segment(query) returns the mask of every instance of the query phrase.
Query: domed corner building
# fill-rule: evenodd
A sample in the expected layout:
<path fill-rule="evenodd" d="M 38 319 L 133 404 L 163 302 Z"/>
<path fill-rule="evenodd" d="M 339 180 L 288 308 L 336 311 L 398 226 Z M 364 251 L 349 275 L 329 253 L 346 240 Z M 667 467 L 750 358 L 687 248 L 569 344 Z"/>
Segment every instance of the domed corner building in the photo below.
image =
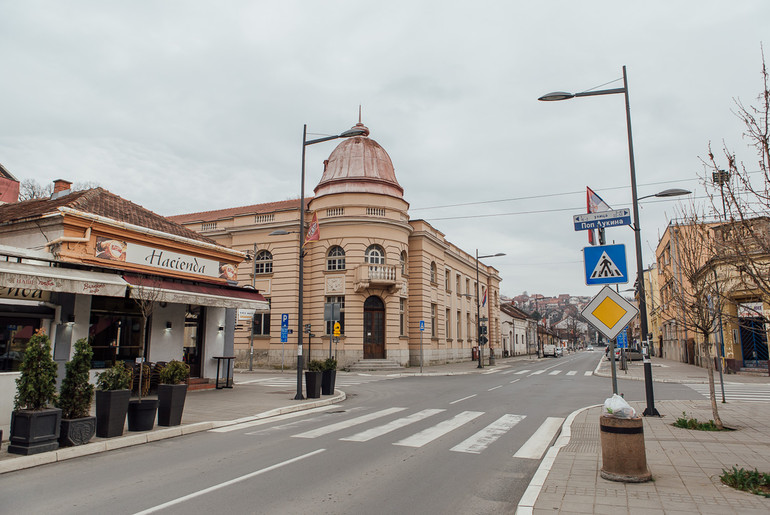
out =
<path fill-rule="evenodd" d="M 305 225 L 308 241 L 304 246 L 303 325 L 306 331 L 303 335 L 303 359 L 326 359 L 331 351 L 341 367 L 354 366 L 365 368 L 419 366 L 422 346 L 423 364 L 472 360 L 477 341 L 476 266 L 475 255 L 461 250 L 425 220 L 412 220 L 390 157 L 360 122 L 353 128 L 363 129 L 364 135 L 343 139 L 324 163 L 324 171 L 311 199 L 306 199 Z M 253 285 L 271 304 L 270 314 L 240 310 L 235 342 L 237 364 L 244 367 L 251 359 L 255 365 L 296 366 L 298 324 L 300 199 L 173 216 L 169 218 L 226 246 L 248 253 L 256 258 L 241 264 L 238 271 L 239 285 Z M 500 353 L 499 271 L 479 262 L 481 318 L 492 349 Z M 338 304 L 340 337 L 334 341 L 334 324 L 325 317 L 325 305 Z M 289 333 L 282 342 L 282 323 L 288 314 Z"/>

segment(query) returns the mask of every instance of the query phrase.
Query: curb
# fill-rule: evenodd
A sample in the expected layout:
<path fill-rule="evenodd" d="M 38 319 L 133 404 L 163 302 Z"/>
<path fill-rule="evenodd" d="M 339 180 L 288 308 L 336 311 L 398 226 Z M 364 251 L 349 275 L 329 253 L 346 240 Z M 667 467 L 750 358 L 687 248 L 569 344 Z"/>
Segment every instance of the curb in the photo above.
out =
<path fill-rule="evenodd" d="M 346 394 L 340 390 L 335 390 L 335 396 L 322 400 L 278 408 L 251 416 L 225 421 L 207 421 L 172 427 L 144 433 L 127 435 L 108 439 L 79 446 L 62 448 L 55 451 L 0 461 L 0 474 L 16 471 L 75 458 L 176 437 L 271 417 L 294 412 L 307 410 L 340 402 L 346 400 Z"/>
<path fill-rule="evenodd" d="M 571 425 L 578 414 L 584 411 L 601 405 L 597 404 L 577 409 L 570 414 L 562 425 L 560 433 L 555 442 L 548 450 L 540 465 L 534 475 L 518 504 L 515 513 L 517 515 L 528 515 L 533 513 L 535 503 L 549 474 L 558 453 L 561 449 L 568 444 L 571 438 Z"/>

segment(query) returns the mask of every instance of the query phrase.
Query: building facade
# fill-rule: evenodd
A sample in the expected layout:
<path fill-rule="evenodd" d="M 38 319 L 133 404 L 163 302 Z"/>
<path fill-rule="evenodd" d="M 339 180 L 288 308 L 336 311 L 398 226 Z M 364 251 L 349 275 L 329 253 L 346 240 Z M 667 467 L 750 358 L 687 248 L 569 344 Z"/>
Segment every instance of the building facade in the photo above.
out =
<path fill-rule="evenodd" d="M 477 342 L 478 311 L 487 330 L 491 348 L 500 347 L 499 274 L 494 268 L 478 263 L 479 285 L 475 256 L 457 247 L 427 221 L 410 218 L 402 186 L 398 183 L 390 156 L 376 141 L 368 137 L 369 131 L 360 122 L 354 128 L 366 134 L 344 139 L 325 161 L 322 178 L 304 207 L 309 226 L 300 230 L 300 200 L 294 200 L 173 216 L 173 220 L 224 245 L 251 255 L 254 260 L 237 268 L 240 285 L 252 285 L 267 297 L 271 305 L 270 315 L 257 316 L 250 328 L 247 313 L 236 333 L 235 347 L 240 363 L 250 359 L 271 365 L 296 363 L 297 332 L 304 329 L 304 358 L 319 359 L 334 355 L 343 367 L 364 360 L 388 360 L 403 366 L 418 365 L 421 356 L 426 364 L 470 359 Z M 340 337 L 334 341 L 333 324 L 325 315 L 325 305 L 339 304 Z M 297 327 L 299 281 L 303 280 L 303 328 Z M 281 323 L 287 320 L 294 333 L 281 337 Z M 300 279 L 299 259 L 304 259 L 304 272 Z"/>

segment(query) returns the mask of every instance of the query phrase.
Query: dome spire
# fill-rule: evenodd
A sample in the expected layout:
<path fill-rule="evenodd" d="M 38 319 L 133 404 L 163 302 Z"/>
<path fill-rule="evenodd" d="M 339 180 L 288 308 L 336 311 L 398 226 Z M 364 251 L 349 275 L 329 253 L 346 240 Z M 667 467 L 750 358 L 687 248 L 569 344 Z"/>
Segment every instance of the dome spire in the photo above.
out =
<path fill-rule="evenodd" d="M 359 112 L 358 123 L 352 127 L 352 129 L 361 130 L 365 132 L 361 135 L 364 137 L 368 137 L 370 133 L 369 129 L 365 126 L 363 125 L 362 120 L 362 107 L 360 103 L 359 106 Z"/>

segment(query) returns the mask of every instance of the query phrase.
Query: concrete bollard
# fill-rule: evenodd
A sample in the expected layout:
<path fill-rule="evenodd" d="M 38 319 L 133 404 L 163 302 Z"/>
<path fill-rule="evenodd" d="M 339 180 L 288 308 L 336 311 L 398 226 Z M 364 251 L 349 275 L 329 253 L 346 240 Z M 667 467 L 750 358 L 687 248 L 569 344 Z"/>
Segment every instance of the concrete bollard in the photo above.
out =
<path fill-rule="evenodd" d="M 605 414 L 600 416 L 600 436 L 602 452 L 602 462 L 601 477 L 608 480 L 623 482 L 645 482 L 651 480 L 652 476 L 647 467 L 642 418 L 620 418 Z"/>

